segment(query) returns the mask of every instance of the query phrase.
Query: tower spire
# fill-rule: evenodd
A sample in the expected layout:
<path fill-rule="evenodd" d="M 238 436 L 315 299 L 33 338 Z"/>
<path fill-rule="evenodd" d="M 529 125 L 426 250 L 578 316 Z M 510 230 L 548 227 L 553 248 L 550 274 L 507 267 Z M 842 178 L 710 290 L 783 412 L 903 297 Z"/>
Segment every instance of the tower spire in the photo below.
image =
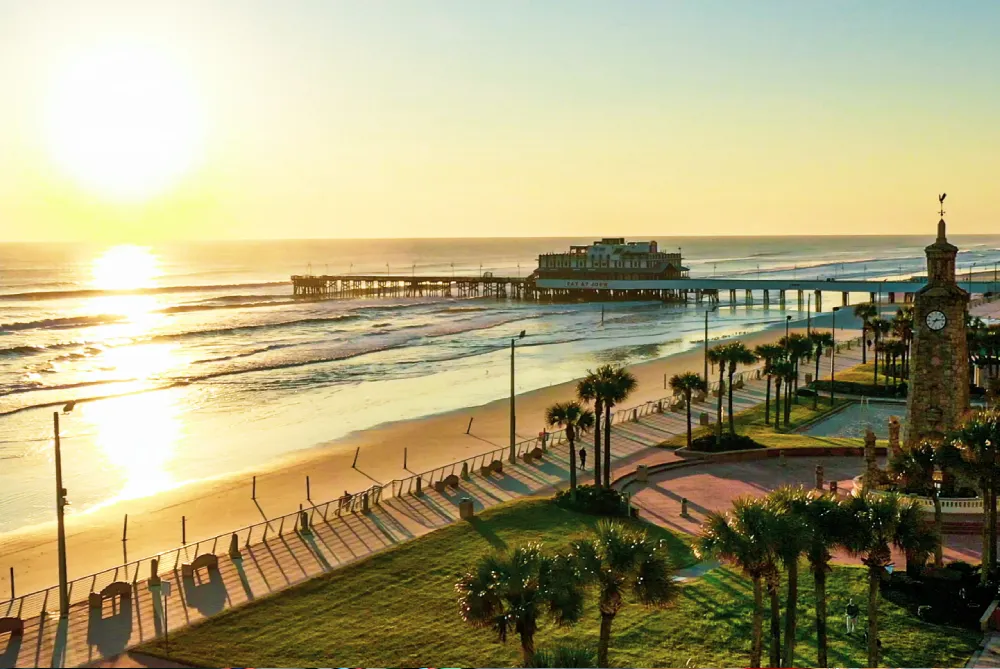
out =
<path fill-rule="evenodd" d="M 947 243 L 946 234 L 946 224 L 943 217 L 945 213 L 943 209 L 943 202 L 946 197 L 946 193 L 939 194 L 939 202 L 940 208 L 939 213 L 940 219 L 938 224 L 937 239 L 936 241 L 940 243 Z"/>

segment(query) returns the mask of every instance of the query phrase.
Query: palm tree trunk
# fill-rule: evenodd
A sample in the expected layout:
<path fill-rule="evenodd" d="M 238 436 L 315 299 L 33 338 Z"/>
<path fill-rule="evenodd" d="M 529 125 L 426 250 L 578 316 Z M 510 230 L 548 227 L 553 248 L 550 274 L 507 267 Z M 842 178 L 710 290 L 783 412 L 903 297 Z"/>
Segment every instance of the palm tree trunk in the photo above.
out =
<path fill-rule="evenodd" d="M 873 335 L 874 347 L 873 360 L 874 358 L 874 385 L 877 389 L 878 385 L 878 379 L 879 357 L 878 344 L 879 336 L 876 330 Z"/>
<path fill-rule="evenodd" d="M 787 571 L 788 585 L 786 603 L 785 636 L 782 667 L 793 667 L 797 621 L 796 610 L 797 606 L 798 564 L 796 559 L 788 564 Z"/>
<path fill-rule="evenodd" d="M 935 532 L 939 538 L 943 538 L 943 521 L 941 503 L 939 495 L 935 487 L 932 498 L 934 503 L 934 516 Z M 943 568 L 943 541 L 939 540 L 935 545 L 934 556 L 934 564 L 936 568 Z"/>
<path fill-rule="evenodd" d="M 598 652 L 598 667 L 608 667 L 608 655 L 611 631 L 614 614 L 601 613 L 601 617 L 600 634 Z"/>
<path fill-rule="evenodd" d="M 786 380 L 786 394 L 784 410 L 784 423 L 787 430 L 790 420 L 790 415 L 792 399 L 792 383 Z"/>
<path fill-rule="evenodd" d="M 689 449 L 692 445 L 692 427 L 691 404 L 692 395 L 690 389 L 685 392 L 686 398 L 687 430 L 687 446 Z"/>
<path fill-rule="evenodd" d="M 575 447 L 575 438 L 567 434 L 567 439 L 569 443 L 569 452 L 570 486 L 571 490 L 575 492 L 577 485 L 577 477 L 576 473 L 577 467 L 577 455 Z"/>
<path fill-rule="evenodd" d="M 812 565 L 815 596 L 815 612 L 817 647 L 817 667 L 827 667 L 827 640 L 826 581 L 826 563 Z"/>
<path fill-rule="evenodd" d="M 775 395 L 775 419 L 774 423 L 776 429 L 780 429 L 781 419 L 781 403 L 782 381 L 779 375 L 775 381 L 776 386 Z"/>
<path fill-rule="evenodd" d="M 795 403 L 798 404 L 799 402 L 797 391 L 799 387 L 799 380 L 800 360 L 796 358 L 794 366 L 795 368 L 795 373 L 794 386 L 791 395 Z"/>
<path fill-rule="evenodd" d="M 879 590 L 878 590 L 881 567 L 875 568 L 869 567 L 868 626 L 868 667 L 878 667 L 878 650 L 877 646 L 878 636 L 878 610 L 877 612 Z"/>
<path fill-rule="evenodd" d="M 733 411 L 733 378 L 735 371 L 735 366 L 730 364 L 728 376 L 728 386 L 727 390 L 728 400 L 728 408 L 727 406 L 728 413 L 729 431 L 731 435 L 735 435 L 735 429 Z"/>
<path fill-rule="evenodd" d="M 820 365 L 821 351 L 818 347 L 815 357 L 814 391 L 813 408 L 815 411 L 818 407 L 818 385 L 820 370 Z"/>
<path fill-rule="evenodd" d="M 533 666 L 534 662 L 535 647 L 534 643 L 533 634 L 523 630 L 520 635 L 522 650 L 523 667 L 529 667 Z"/>
<path fill-rule="evenodd" d="M 601 470 L 602 466 L 601 453 L 601 444 L 602 434 L 601 425 L 603 410 L 603 402 L 599 397 L 595 401 L 595 419 L 594 442 L 594 465 L 595 485 L 600 488 L 601 482 Z"/>
<path fill-rule="evenodd" d="M 867 325 L 867 320 L 863 320 L 862 337 L 862 365 L 867 363 Z"/>
<path fill-rule="evenodd" d="M 770 426 L 770 400 L 771 392 L 772 378 L 770 374 L 767 374 L 767 380 L 765 402 L 765 424 Z"/>
<path fill-rule="evenodd" d="M 721 445 L 723 418 L 722 410 L 723 404 L 724 382 L 724 371 L 726 366 L 724 361 L 720 361 L 720 370 L 717 409 L 716 440 Z"/>
<path fill-rule="evenodd" d="M 761 667 L 762 651 L 763 600 L 761 576 L 757 575 L 752 577 L 753 589 L 753 597 L 754 601 L 752 619 L 752 641 L 750 663 L 750 667 L 757 668 Z"/>
<path fill-rule="evenodd" d="M 605 403 L 605 436 L 603 448 L 604 466 L 603 477 L 604 475 L 604 486 L 610 489 L 611 463 L 611 445 L 612 411 L 613 405 Z"/>
<path fill-rule="evenodd" d="M 770 603 L 770 626 L 771 638 L 769 651 L 769 667 L 781 667 L 781 637 L 779 583 L 779 576 L 775 575 L 768 578 L 768 592 Z"/>

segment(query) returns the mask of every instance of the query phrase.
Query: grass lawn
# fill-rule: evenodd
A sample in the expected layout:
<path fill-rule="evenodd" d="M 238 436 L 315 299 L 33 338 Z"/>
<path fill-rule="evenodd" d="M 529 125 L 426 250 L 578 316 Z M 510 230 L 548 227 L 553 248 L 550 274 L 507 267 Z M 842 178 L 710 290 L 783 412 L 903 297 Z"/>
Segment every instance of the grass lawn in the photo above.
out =
<path fill-rule="evenodd" d="M 328 575 L 223 614 L 171 636 L 171 658 L 199 666 L 311 666 L 324 663 L 345 666 L 519 666 L 520 651 L 513 635 L 507 644 L 498 643 L 493 632 L 470 628 L 459 617 L 454 584 L 490 547 L 537 540 L 554 550 L 562 550 L 572 539 L 587 535 L 597 518 L 563 510 L 546 500 L 530 500 L 492 508 L 473 522 L 452 525 Z M 614 622 L 611 655 L 612 666 L 683 666 L 690 660 L 697 666 L 745 666 L 748 658 L 751 592 L 748 580 L 728 569 L 718 569 L 683 586 L 677 602 L 667 610 L 653 611 L 629 604 Z M 924 624 L 893 604 L 882 603 L 885 666 L 962 666 L 977 646 L 981 634 Z M 830 661 L 836 666 L 863 666 L 865 651 L 860 636 L 849 638 L 843 634 L 842 613 L 849 596 L 864 602 L 865 571 L 841 566 L 830 575 Z M 578 644 L 596 648 L 600 617 L 591 602 L 583 623 L 558 629 L 545 620 L 535 640 L 539 649 L 559 644 Z M 801 578 L 799 643 L 796 663 L 801 667 L 814 665 L 811 577 Z M 672 554 L 679 565 L 689 564 L 693 559 L 685 539 L 643 523 L 653 534 L 669 539 Z M 163 655 L 162 641 L 144 645 L 139 651 Z"/>
<path fill-rule="evenodd" d="M 737 433 L 751 437 L 757 442 L 769 447 L 838 446 L 852 446 L 860 444 L 860 440 L 852 438 L 839 438 L 815 437 L 794 432 L 794 430 L 808 423 L 822 418 L 832 412 L 828 396 L 819 398 L 817 409 L 813 410 L 813 397 L 799 397 L 799 404 L 793 402 L 790 416 L 789 427 L 785 429 L 783 418 L 781 431 L 775 430 L 773 423 L 775 406 L 773 396 L 770 408 L 772 425 L 765 424 L 764 404 L 760 404 L 736 414 L 734 418 Z M 662 445 L 668 447 L 678 447 L 686 444 L 686 434 L 681 434 L 666 441 Z M 693 438 L 714 433 L 714 425 L 704 427 L 696 427 L 693 431 Z M 849 404 L 852 400 L 836 399 L 834 410 Z M 715 405 L 710 407 L 710 415 L 714 417 Z M 784 412 L 784 402 L 782 402 L 782 415 Z M 728 430 L 728 421 L 723 429 Z M 693 408 L 693 416 L 697 415 Z"/>
<path fill-rule="evenodd" d="M 845 382 L 873 385 L 874 373 L 874 362 L 869 362 L 865 364 L 860 364 L 842 371 L 836 372 L 836 381 Z M 879 375 L 879 386 L 886 386 L 886 379 L 883 368 L 880 364 Z M 894 385 L 895 381 L 891 378 L 890 385 Z"/>

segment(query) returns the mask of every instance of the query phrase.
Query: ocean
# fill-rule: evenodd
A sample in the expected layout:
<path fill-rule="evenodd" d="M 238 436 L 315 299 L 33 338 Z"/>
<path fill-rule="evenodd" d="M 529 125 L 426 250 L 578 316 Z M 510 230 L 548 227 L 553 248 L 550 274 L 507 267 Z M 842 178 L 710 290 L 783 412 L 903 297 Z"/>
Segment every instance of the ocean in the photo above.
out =
<path fill-rule="evenodd" d="M 530 274 L 539 255 L 593 239 L 527 239 L 250 241 L 114 247 L 72 244 L 0 244 L 0 532 L 52 519 L 52 413 L 75 401 L 75 409 L 61 417 L 64 474 L 77 512 L 122 499 L 144 496 L 204 478 L 260 468 L 269 461 L 379 424 L 445 412 L 506 397 L 509 387 L 509 339 L 525 329 L 517 354 L 518 393 L 569 380 L 604 362 L 635 363 L 691 349 L 702 337 L 704 307 L 650 302 L 613 303 L 601 304 L 521 303 L 485 298 L 405 297 L 314 301 L 292 299 L 289 275 L 309 273 Z M 923 248 L 931 237 L 660 238 L 661 249 L 681 248 L 693 276 L 888 278 L 924 272 Z M 711 315 L 711 337 L 755 331 L 783 321 L 786 314 L 804 318 L 790 299 L 787 311 L 724 307 Z M 959 269 L 991 269 L 1000 259 L 1000 236 L 957 237 Z"/>

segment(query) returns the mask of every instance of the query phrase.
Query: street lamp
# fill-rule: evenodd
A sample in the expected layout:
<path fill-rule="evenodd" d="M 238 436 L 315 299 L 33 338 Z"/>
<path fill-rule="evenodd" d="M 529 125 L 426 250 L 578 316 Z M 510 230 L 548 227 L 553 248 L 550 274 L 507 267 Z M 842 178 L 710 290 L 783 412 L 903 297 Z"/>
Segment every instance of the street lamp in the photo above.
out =
<path fill-rule="evenodd" d="M 807 336 L 811 335 L 811 295 L 807 295 Z"/>
<path fill-rule="evenodd" d="M 709 383 L 708 374 L 708 317 L 710 313 L 718 308 L 717 305 L 705 310 L 704 321 L 704 343 L 703 347 L 704 351 L 704 380 L 707 385 Z"/>
<path fill-rule="evenodd" d="M 64 520 L 64 509 L 69 503 L 66 498 L 67 490 L 63 487 L 61 461 L 61 451 L 59 421 L 59 412 L 53 412 L 54 440 L 54 452 L 56 487 L 57 529 L 58 551 L 59 595 L 60 618 L 67 618 L 69 611 L 67 565 L 66 542 Z M 72 403 L 67 403 L 66 408 L 67 413 L 72 410 Z"/>
<path fill-rule="evenodd" d="M 792 318 L 792 316 L 787 314 L 786 319 L 786 325 L 785 332 L 786 348 L 788 344 L 787 345 L 789 334 L 789 325 Z"/>
<path fill-rule="evenodd" d="M 511 345 L 510 376 L 510 432 L 509 455 L 509 461 L 512 465 L 516 462 L 515 445 L 515 433 L 516 429 L 515 406 L 515 340 L 522 339 L 526 336 L 526 331 L 522 330 L 517 338 L 511 338 Z"/>
<path fill-rule="evenodd" d="M 832 336 L 831 359 L 830 384 L 830 404 L 832 408 L 834 404 L 835 392 L 834 388 L 835 376 L 836 337 L 836 314 L 842 308 L 840 307 L 834 306 L 832 312 L 831 330 Z"/>

